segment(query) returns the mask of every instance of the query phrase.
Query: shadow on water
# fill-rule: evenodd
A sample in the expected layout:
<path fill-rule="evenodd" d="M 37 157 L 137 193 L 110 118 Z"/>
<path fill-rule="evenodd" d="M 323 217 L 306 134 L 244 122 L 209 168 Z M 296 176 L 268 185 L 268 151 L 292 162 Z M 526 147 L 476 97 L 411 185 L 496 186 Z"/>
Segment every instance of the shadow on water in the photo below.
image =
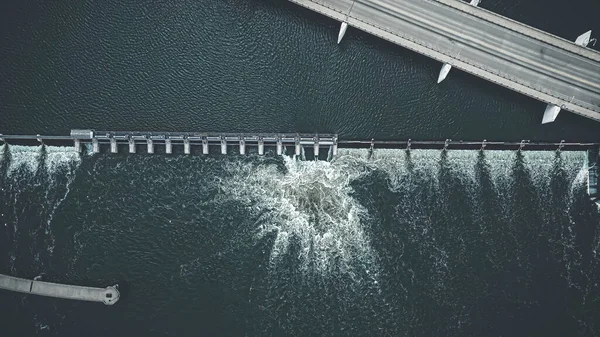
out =
<path fill-rule="evenodd" d="M 1 201 L 0 204 L 0 242 L 3 244 L 0 244 L 0 273 L 9 274 L 9 268 L 8 270 L 11 249 L 13 240 L 12 226 L 8 227 L 9 219 L 9 202 L 8 177 L 7 178 L 10 159 L 10 153 L 7 149 L 7 145 L 3 144 L 0 148 L 0 182 L 2 186 L 0 190 Z"/>

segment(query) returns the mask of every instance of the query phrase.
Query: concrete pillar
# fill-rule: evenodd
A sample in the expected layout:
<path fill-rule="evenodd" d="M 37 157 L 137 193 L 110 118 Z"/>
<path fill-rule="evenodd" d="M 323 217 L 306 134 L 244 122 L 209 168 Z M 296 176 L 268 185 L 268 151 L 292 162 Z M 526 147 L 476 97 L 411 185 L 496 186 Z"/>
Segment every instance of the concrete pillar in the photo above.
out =
<path fill-rule="evenodd" d="M 74 149 L 76 153 L 81 153 L 81 143 L 79 139 L 75 139 L 74 142 Z"/>
<path fill-rule="evenodd" d="M 191 152 L 190 146 L 190 142 L 188 138 L 184 139 L 184 153 L 186 154 L 190 154 Z"/>
<path fill-rule="evenodd" d="M 239 142 L 239 149 L 240 155 L 245 155 L 245 140 L 243 139 L 242 138 Z"/>
<path fill-rule="evenodd" d="M 338 152 L 338 148 L 337 137 L 334 137 L 333 140 L 333 147 L 332 154 L 334 157 L 337 156 Z"/>
<path fill-rule="evenodd" d="M 136 147 L 135 142 L 131 137 L 129 140 L 129 153 L 134 154 L 132 153 L 136 153 Z"/>
<path fill-rule="evenodd" d="M 147 150 L 148 154 L 153 154 L 154 152 L 154 147 L 153 140 L 149 138 L 147 140 Z"/>
<path fill-rule="evenodd" d="M 203 138 L 202 141 L 202 148 L 203 154 L 208 155 L 209 153 L 209 149 L 208 142 L 206 138 Z"/>
<path fill-rule="evenodd" d="M 227 153 L 227 142 L 225 138 L 223 136 L 221 139 L 221 154 L 226 155 Z"/>
<path fill-rule="evenodd" d="M 259 137 L 258 144 L 258 151 L 259 155 L 264 155 L 264 141 L 262 137 L 260 139 Z"/>
<path fill-rule="evenodd" d="M 314 154 L 315 160 L 317 160 L 319 155 L 319 139 L 318 137 L 314 137 Z"/>
<path fill-rule="evenodd" d="M 295 143 L 295 154 L 298 158 L 301 154 L 301 150 L 300 139 L 297 137 L 296 136 Z"/>
<path fill-rule="evenodd" d="M 338 38 L 337 43 L 340 44 L 346 32 L 348 26 L 347 22 L 342 22 L 340 28 L 340 30 L 338 34 Z"/>
<path fill-rule="evenodd" d="M 277 141 L 277 155 L 282 155 L 283 149 L 282 142 L 280 138 L 278 136 Z"/>
<path fill-rule="evenodd" d="M 166 139 L 165 141 L 166 153 L 168 154 L 172 154 L 172 143 L 170 139 Z"/>
<path fill-rule="evenodd" d="M 110 141 L 111 154 L 112 153 L 117 153 L 118 151 L 117 143 L 115 138 L 111 138 Z"/>
<path fill-rule="evenodd" d="M 92 141 L 93 149 L 93 153 L 99 153 L 100 151 L 98 140 L 95 138 L 93 138 Z"/>

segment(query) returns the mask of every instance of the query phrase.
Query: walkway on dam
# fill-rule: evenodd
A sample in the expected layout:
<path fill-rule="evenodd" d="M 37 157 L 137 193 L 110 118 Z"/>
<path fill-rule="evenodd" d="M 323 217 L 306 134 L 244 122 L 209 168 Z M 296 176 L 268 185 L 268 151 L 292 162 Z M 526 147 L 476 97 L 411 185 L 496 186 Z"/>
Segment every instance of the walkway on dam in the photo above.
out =
<path fill-rule="evenodd" d="M 295 3 L 349 25 L 477 76 L 539 100 L 600 122 L 600 53 L 480 8 L 458 0 L 289 0 Z"/>
<path fill-rule="evenodd" d="M 66 299 L 86 301 L 101 302 L 107 305 L 111 305 L 117 302 L 120 296 L 119 292 L 113 285 L 105 288 L 96 288 L 80 286 L 61 284 L 25 279 L 0 274 L 0 289 L 30 294 Z"/>

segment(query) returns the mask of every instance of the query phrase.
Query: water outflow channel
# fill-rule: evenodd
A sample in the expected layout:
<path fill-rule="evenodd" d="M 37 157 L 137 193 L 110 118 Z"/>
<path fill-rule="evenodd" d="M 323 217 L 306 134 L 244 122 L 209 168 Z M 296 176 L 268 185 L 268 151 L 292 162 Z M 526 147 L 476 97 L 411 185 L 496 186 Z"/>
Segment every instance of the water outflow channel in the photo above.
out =
<path fill-rule="evenodd" d="M 302 156 L 312 159 L 310 144 L 296 157 L 293 142 L 281 150 L 292 155 L 277 156 L 277 143 L 265 147 L 265 155 L 259 155 L 257 146 L 248 147 L 245 155 L 239 155 L 239 145 L 228 145 L 228 155 L 220 155 L 220 143 L 211 144 L 209 155 L 201 155 L 201 141 L 185 156 L 180 142 L 169 156 L 163 142 L 156 142 L 155 154 L 129 154 L 127 141 L 118 144 L 118 154 L 110 154 L 110 140 L 100 142 L 100 153 L 94 153 L 91 141 L 82 141 L 81 152 L 75 152 L 71 138 L 68 146 L 49 145 L 56 140 L 26 140 L 32 145 L 18 145 L 9 138 L 0 149 L 0 273 L 31 279 L 43 273 L 45 281 L 103 287 L 125 280 L 136 296 L 124 296 L 113 309 L 128 308 L 135 311 L 150 307 L 160 316 L 179 310 L 185 303 L 204 329 L 215 328 L 216 317 L 232 323 L 223 328 L 232 333 L 250 329 L 272 336 L 282 331 L 293 336 L 312 329 L 327 337 L 341 328 L 376 336 L 381 328 L 395 335 L 436 335 L 436 328 L 452 326 L 457 335 L 473 335 L 477 320 L 493 331 L 508 331 L 504 320 L 489 320 L 506 312 L 526 315 L 537 303 L 552 311 L 567 307 L 571 313 L 594 312 L 591 299 L 600 295 L 600 289 L 594 282 L 600 275 L 598 211 L 587 192 L 593 144 L 575 145 L 545 144 L 549 151 L 533 150 L 530 142 L 512 144 L 504 150 L 494 150 L 492 145 L 465 143 L 474 150 L 458 150 L 459 142 L 411 143 L 410 151 L 397 143 L 360 142 L 346 143 L 338 139 L 338 152 L 328 160 L 300 160 Z M 58 331 L 54 317 L 70 310 L 66 300 L 45 311 L 37 307 L 31 319 Z M 598 316 L 584 314 L 562 321 L 575 330 L 580 321 L 593 328 Z M 14 298 L 3 294 L 3 303 L 19 304 L 23 295 L 14 293 Z M 91 325 L 83 306 L 78 318 Z M 139 150 L 147 150 L 147 142 L 135 143 Z M 330 149 L 323 148 L 318 157 L 324 159 Z M 154 327 L 151 316 L 142 325 Z"/>

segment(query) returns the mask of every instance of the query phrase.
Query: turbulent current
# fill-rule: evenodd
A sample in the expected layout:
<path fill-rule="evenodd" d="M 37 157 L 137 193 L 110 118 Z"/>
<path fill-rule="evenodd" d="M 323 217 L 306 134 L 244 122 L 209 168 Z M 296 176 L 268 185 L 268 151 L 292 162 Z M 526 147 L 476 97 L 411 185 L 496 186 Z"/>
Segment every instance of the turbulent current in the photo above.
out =
<path fill-rule="evenodd" d="M 121 284 L 122 301 L 102 314 L 125 335 L 140 334 L 151 336 L 176 335 L 332 336 L 337 335 L 391 336 L 570 335 L 597 335 L 600 321 L 597 300 L 600 296 L 600 218 L 597 208 L 586 198 L 586 152 L 443 151 L 433 150 L 342 150 L 330 161 L 309 161 L 287 156 L 198 156 L 75 154 L 72 149 L 46 146 L 30 147 L 10 145 L 0 149 L 1 186 L 0 272 L 30 278 L 41 274 L 47 280 L 96 286 Z M 13 334 L 68 335 L 84 326 L 94 328 L 99 337 L 113 330 L 93 317 L 99 305 L 37 298 L 0 292 L 0 311 L 9 313 L 0 323 L 16 322 Z M 185 327 L 189 320 L 199 322 L 192 331 Z M 135 328 L 125 323 L 130 319 L 140 322 Z"/>

